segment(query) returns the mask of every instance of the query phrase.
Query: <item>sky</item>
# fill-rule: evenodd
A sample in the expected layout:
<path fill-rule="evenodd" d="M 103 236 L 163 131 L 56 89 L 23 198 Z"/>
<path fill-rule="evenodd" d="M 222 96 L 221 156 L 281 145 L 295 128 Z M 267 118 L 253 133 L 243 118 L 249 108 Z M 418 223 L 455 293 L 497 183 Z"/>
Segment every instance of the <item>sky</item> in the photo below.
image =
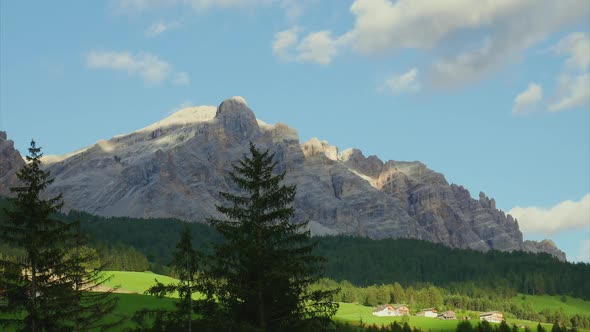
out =
<path fill-rule="evenodd" d="M 0 130 L 5 130 L 22 154 L 33 137 L 47 154 L 64 154 L 118 134 L 128 133 L 164 118 L 176 110 L 191 105 L 217 105 L 230 96 L 242 95 L 259 118 L 269 123 L 283 122 L 296 129 L 302 142 L 316 136 L 343 150 L 352 146 L 384 160 L 418 160 L 447 177 L 447 181 L 465 186 L 475 198 L 481 191 L 496 199 L 498 208 L 517 217 L 525 239 L 552 239 L 571 261 L 590 261 L 590 3 L 586 0 L 396 0 L 194 0 L 0 1 Z"/>

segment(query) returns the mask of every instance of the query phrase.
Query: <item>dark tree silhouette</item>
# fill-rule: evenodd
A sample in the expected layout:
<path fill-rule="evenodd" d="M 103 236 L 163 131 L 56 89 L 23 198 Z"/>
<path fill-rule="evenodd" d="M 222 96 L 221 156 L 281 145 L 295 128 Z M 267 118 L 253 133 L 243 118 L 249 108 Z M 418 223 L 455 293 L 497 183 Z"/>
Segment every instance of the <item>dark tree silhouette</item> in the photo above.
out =
<path fill-rule="evenodd" d="M 109 293 L 95 295 L 86 293 L 105 281 L 98 266 L 89 266 L 96 258 L 96 251 L 82 251 L 85 241 L 78 229 L 78 223 L 68 223 L 56 218 L 55 214 L 63 207 L 62 194 L 44 199 L 44 191 L 53 181 L 49 173 L 41 169 L 41 150 L 32 140 L 26 165 L 16 174 L 22 185 L 10 189 L 14 195 L 11 208 L 5 210 L 6 218 L 0 225 L 0 241 L 23 251 L 23 255 L 0 259 L 0 288 L 2 295 L 0 302 L 0 313 L 4 313 L 0 321 L 4 326 L 9 325 L 29 331 L 50 331 L 87 330 L 94 327 L 101 327 L 99 320 L 114 309 L 116 299 L 108 297 Z"/>
<path fill-rule="evenodd" d="M 336 290 L 309 290 L 309 286 L 320 278 L 323 259 L 312 252 L 315 245 L 310 239 L 307 223 L 296 224 L 290 222 L 294 214 L 293 202 L 297 187 L 281 185 L 286 173 L 273 174 L 278 162 L 273 161 L 274 155 L 266 151 L 262 152 L 250 143 L 250 156 L 246 156 L 233 167 L 230 177 L 240 190 L 239 194 L 223 192 L 219 194 L 229 203 L 225 206 L 217 206 L 218 211 L 228 219 L 213 219 L 209 222 L 223 237 L 224 241 L 214 245 L 206 273 L 211 279 L 217 281 L 213 288 L 221 310 L 234 321 L 251 325 L 265 331 L 303 330 L 313 324 L 316 331 L 328 325 L 338 305 L 330 300 Z"/>

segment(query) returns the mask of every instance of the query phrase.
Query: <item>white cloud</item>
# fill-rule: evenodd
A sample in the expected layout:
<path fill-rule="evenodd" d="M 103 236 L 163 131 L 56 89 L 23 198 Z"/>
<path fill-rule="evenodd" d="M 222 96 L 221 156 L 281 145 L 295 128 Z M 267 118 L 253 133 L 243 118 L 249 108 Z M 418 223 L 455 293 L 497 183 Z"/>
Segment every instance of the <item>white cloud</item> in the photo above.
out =
<path fill-rule="evenodd" d="M 524 232 L 530 232 L 541 233 L 548 235 L 564 230 L 578 229 L 590 227 L 590 195 L 589 193 L 576 202 L 568 200 L 549 208 L 535 207 L 516 207 L 507 212 L 517 219 L 521 230 Z"/>
<path fill-rule="evenodd" d="M 434 81 L 444 84 L 462 83 L 469 80 L 477 79 L 498 66 L 517 59 L 523 51 L 541 41 L 549 35 L 573 23 L 589 18 L 589 4 L 587 0 L 572 0 L 567 2 L 550 0 L 485 0 L 480 1 L 466 0 L 443 1 L 421 0 L 401 0 L 394 2 L 390 0 L 355 0 L 350 9 L 355 19 L 354 28 L 335 39 L 345 41 L 348 46 L 360 54 L 369 55 L 389 54 L 399 49 L 414 49 L 425 50 L 436 57 L 432 71 Z"/>
<path fill-rule="evenodd" d="M 155 37 L 160 35 L 167 31 L 178 28 L 180 25 L 180 23 L 176 21 L 167 23 L 162 21 L 160 22 L 154 23 L 146 32 L 146 36 L 149 37 Z"/>
<path fill-rule="evenodd" d="M 395 94 L 406 93 L 412 93 L 416 92 L 420 90 L 420 82 L 418 81 L 418 77 L 419 71 L 415 68 L 413 68 L 408 71 L 400 75 L 394 76 L 385 82 L 380 89 L 383 90 L 387 90 Z"/>
<path fill-rule="evenodd" d="M 180 72 L 176 74 L 173 80 L 173 83 L 177 85 L 187 85 L 190 83 L 190 79 L 188 74 L 185 72 Z"/>
<path fill-rule="evenodd" d="M 566 63 L 570 68 L 574 68 L 583 71 L 587 70 L 590 66 L 590 38 L 588 34 L 579 32 L 574 32 L 563 38 L 553 47 L 553 50 L 556 54 L 569 56 Z"/>
<path fill-rule="evenodd" d="M 276 33 L 272 45 L 272 50 L 274 55 L 284 60 L 292 60 L 293 56 L 290 50 L 297 45 L 298 41 L 298 32 L 300 29 L 296 26 L 290 29 L 282 31 Z"/>
<path fill-rule="evenodd" d="M 556 96 L 554 101 L 548 107 L 549 111 L 562 111 L 567 109 L 583 107 L 590 108 L 590 73 L 587 71 L 590 67 L 590 38 L 587 33 L 578 32 L 574 32 L 563 38 L 555 45 L 551 48 L 557 55 L 563 55 L 567 57 L 564 70 L 557 80 Z"/>
<path fill-rule="evenodd" d="M 581 262 L 590 263 L 590 239 L 587 239 L 583 241 L 580 247 L 579 252 L 575 260 L 577 262 Z"/>
<path fill-rule="evenodd" d="M 280 6 L 285 12 L 288 21 L 292 22 L 302 16 L 309 1 L 301 0 L 280 0 L 279 2 Z"/>
<path fill-rule="evenodd" d="M 301 41 L 297 47 L 297 52 L 296 61 L 314 63 L 325 65 L 330 64 L 332 60 L 337 53 L 338 45 L 339 44 L 338 40 L 333 39 L 330 31 L 322 31 L 318 32 L 315 32 L 308 35 Z"/>
<path fill-rule="evenodd" d="M 543 91 L 541 86 L 535 83 L 530 83 L 527 89 L 521 93 L 516 96 L 512 110 L 513 114 L 520 114 L 525 113 L 538 104 L 543 98 Z"/>
<path fill-rule="evenodd" d="M 173 73 L 173 66 L 154 55 L 147 53 L 132 54 L 127 52 L 104 52 L 94 51 L 87 54 L 86 59 L 86 64 L 89 68 L 96 69 L 107 69 L 119 71 L 125 71 L 130 75 L 137 75 L 141 77 L 147 85 L 158 84 L 169 78 Z M 177 74 L 174 80 L 183 83 L 188 83 L 188 74 L 182 72 Z"/>
<path fill-rule="evenodd" d="M 590 103 L 590 72 L 573 77 L 566 75 L 560 77 L 557 89 L 558 99 L 557 101 L 549 105 L 549 111 L 560 111 L 571 108 L 584 107 L 589 107 Z"/>

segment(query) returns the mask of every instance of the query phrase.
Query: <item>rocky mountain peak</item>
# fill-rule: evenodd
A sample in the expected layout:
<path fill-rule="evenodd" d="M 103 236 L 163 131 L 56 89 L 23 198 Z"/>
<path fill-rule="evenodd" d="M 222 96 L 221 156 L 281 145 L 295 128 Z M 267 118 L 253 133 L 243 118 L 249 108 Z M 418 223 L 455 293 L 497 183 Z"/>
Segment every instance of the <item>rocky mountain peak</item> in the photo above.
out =
<path fill-rule="evenodd" d="M 327 141 L 320 141 L 318 138 L 314 137 L 308 141 L 302 144 L 301 147 L 305 156 L 309 158 L 315 155 L 323 155 L 329 159 L 334 161 L 338 160 L 338 148 L 329 144 Z"/>
<path fill-rule="evenodd" d="M 483 208 L 494 209 L 496 209 L 496 202 L 494 198 L 488 198 L 484 192 L 480 192 L 479 195 L 479 201 Z"/>
<path fill-rule="evenodd" d="M 353 148 L 350 148 L 343 151 L 339 156 L 339 160 L 352 169 L 361 173 L 374 179 L 378 178 L 381 173 L 383 169 L 384 163 L 378 157 L 373 155 L 368 157 L 364 156 L 361 150 Z"/>
<path fill-rule="evenodd" d="M 25 163 L 20 154 L 14 147 L 14 144 L 12 140 L 8 140 L 7 133 L 4 131 L 0 131 L 0 195 L 7 196 L 10 194 L 9 188 L 16 185 L 18 181 L 16 173 Z"/>
<path fill-rule="evenodd" d="M 230 136 L 241 142 L 252 137 L 252 136 L 259 133 L 259 127 L 253 112 L 248 106 L 246 100 L 242 97 L 236 96 L 225 100 L 220 104 L 216 111 L 215 118 L 221 125 L 226 132 L 226 135 Z"/>
<path fill-rule="evenodd" d="M 566 257 L 565 253 L 558 249 L 554 242 L 550 239 L 546 239 L 541 241 L 524 241 L 525 250 L 530 252 L 537 253 L 548 253 L 554 256 L 563 261 L 565 261 Z"/>
<path fill-rule="evenodd" d="M 286 171 L 286 182 L 297 185 L 294 222 L 310 220 L 310 229 L 316 234 L 341 234 L 365 236 L 375 239 L 388 238 L 415 238 L 444 244 L 451 247 L 481 250 L 524 250 L 532 252 L 547 252 L 561 259 L 566 257 L 552 242 L 523 241 L 522 235 L 514 218 L 495 208 L 495 201 L 481 192 L 477 201 L 464 187 L 448 183 L 443 175 L 416 161 L 383 161 L 375 156 L 366 157 L 359 149 L 348 149 L 338 155 L 338 148 L 315 137 L 300 145 L 297 131 L 284 124 L 269 124 L 257 119 L 243 97 L 231 97 L 217 106 L 202 106 L 185 108 L 149 126 L 125 135 L 119 135 L 63 156 L 45 156 L 42 165 L 56 180 L 48 189 L 51 194 L 63 193 L 67 209 L 76 209 L 104 216 L 167 217 L 198 221 L 216 215 L 215 205 L 221 203 L 218 192 L 236 190 L 227 175 L 232 165 L 246 155 L 250 141 L 262 148 L 271 150 L 278 164 L 277 172 Z M 5 133 L 0 131 L 0 195 L 6 195 L 16 179 L 15 173 L 25 163 Z"/>

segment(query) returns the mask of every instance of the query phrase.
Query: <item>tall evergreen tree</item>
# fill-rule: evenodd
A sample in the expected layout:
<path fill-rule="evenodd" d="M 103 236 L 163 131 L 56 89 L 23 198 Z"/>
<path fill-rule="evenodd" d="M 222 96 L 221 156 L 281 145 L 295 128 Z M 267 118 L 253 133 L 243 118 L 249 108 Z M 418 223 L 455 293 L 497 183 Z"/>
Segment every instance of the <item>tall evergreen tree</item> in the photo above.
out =
<path fill-rule="evenodd" d="M 0 319 L 1 325 L 12 325 L 27 331 L 55 331 L 86 330 L 90 327 L 97 327 L 98 320 L 114 308 L 114 303 L 102 297 L 84 296 L 83 292 L 101 283 L 102 277 L 95 269 L 86 269 L 83 264 L 95 258 L 88 254 L 81 255 L 76 249 L 82 245 L 81 238 L 76 236 L 75 228 L 76 224 L 67 223 L 53 217 L 63 207 L 62 194 L 48 198 L 42 197 L 45 190 L 53 181 L 49 173 L 41 169 L 41 150 L 32 140 L 26 165 L 16 174 L 22 185 L 10 189 L 15 195 L 12 208 L 5 211 L 7 218 L 0 226 L 0 241 L 16 248 L 21 248 L 25 254 L 19 257 L 0 260 L 0 288 L 3 292 L 0 304 L 0 313 L 4 313 Z"/>
<path fill-rule="evenodd" d="M 217 282 L 214 286 L 214 292 L 222 311 L 234 321 L 251 325 L 264 331 L 277 331 L 300 330 L 314 323 L 317 330 L 330 322 L 330 318 L 337 311 L 337 304 L 330 300 L 336 290 L 320 290 L 310 291 L 309 286 L 320 278 L 323 259 L 311 253 L 315 244 L 310 239 L 307 223 L 290 223 L 294 213 L 293 203 L 297 187 L 281 185 L 286 173 L 274 174 L 277 163 L 268 151 L 261 152 L 250 142 L 250 156 L 246 156 L 233 167 L 230 177 L 240 190 L 239 194 L 220 192 L 221 197 L 228 202 L 228 206 L 217 206 L 217 210 L 227 219 L 213 219 L 209 222 L 223 237 L 225 241 L 214 245 L 207 269 L 206 275 Z"/>
<path fill-rule="evenodd" d="M 156 284 L 146 291 L 147 294 L 158 296 L 160 298 L 171 295 L 177 292 L 179 297 L 175 311 L 149 310 L 144 310 L 136 314 L 135 320 L 143 323 L 145 316 L 155 316 L 157 324 L 151 329 L 169 331 L 173 330 L 192 331 L 193 323 L 192 315 L 195 313 L 196 304 L 193 300 L 193 295 L 201 288 L 196 279 L 196 275 L 198 271 L 198 252 L 192 246 L 192 236 L 188 224 L 186 224 L 181 233 L 180 239 L 176 246 L 171 267 L 179 279 L 178 283 L 164 285 L 156 279 Z"/>
<path fill-rule="evenodd" d="M 63 277 L 68 279 L 73 285 L 74 291 L 70 300 L 71 305 L 69 307 L 70 311 L 61 314 L 70 321 L 70 325 L 74 331 L 87 331 L 91 329 L 97 329 L 104 330 L 119 324 L 122 320 L 114 320 L 109 323 L 102 321 L 103 318 L 114 310 L 118 302 L 118 298 L 111 295 L 115 289 L 111 288 L 97 292 L 97 288 L 102 286 L 111 278 L 103 273 L 109 262 L 100 260 L 97 250 L 88 246 L 89 238 L 81 232 L 79 220 L 70 225 L 71 235 L 71 246 L 67 253 L 63 263 L 67 267 Z"/>

